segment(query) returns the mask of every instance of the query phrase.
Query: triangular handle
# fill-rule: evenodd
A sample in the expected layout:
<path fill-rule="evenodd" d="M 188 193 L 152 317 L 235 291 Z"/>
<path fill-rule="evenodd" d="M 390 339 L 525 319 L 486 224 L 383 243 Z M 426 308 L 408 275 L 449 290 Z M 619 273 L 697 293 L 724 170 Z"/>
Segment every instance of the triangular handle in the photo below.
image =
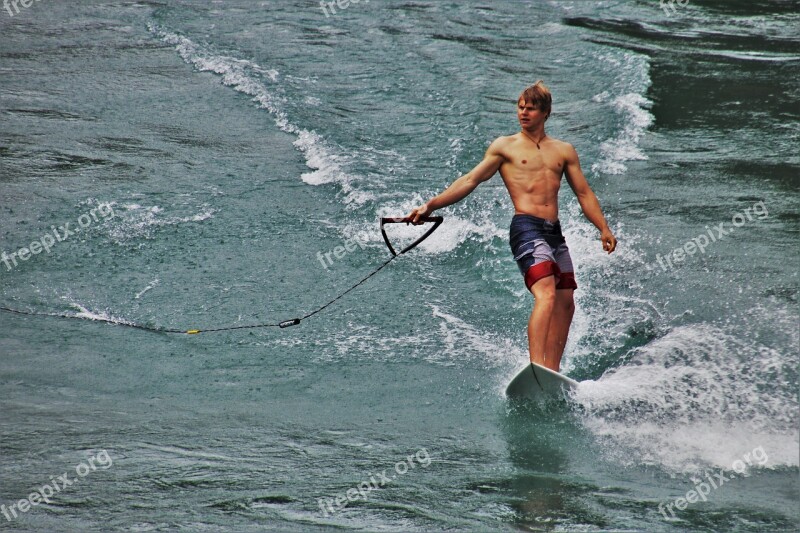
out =
<path fill-rule="evenodd" d="M 432 222 L 435 224 L 429 229 L 419 238 L 407 246 L 398 254 L 393 248 L 385 231 L 384 225 L 390 223 L 402 223 L 411 224 L 413 219 L 410 217 L 382 217 L 380 220 L 380 228 L 385 242 L 391 253 L 395 256 L 403 254 L 409 251 L 422 242 L 434 232 L 443 221 L 443 216 L 427 216 L 418 218 L 419 222 Z"/>

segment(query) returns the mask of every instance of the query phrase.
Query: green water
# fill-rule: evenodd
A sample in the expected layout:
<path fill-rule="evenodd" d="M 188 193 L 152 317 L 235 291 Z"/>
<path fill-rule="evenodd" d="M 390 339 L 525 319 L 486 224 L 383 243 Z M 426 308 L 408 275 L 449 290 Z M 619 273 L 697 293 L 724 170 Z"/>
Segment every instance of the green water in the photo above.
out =
<path fill-rule="evenodd" d="M 548 134 L 573 142 L 621 246 L 607 257 L 567 186 L 561 194 L 561 219 L 577 269 L 577 309 L 563 370 L 583 383 L 569 405 L 512 405 L 503 395 L 505 387 L 527 359 L 526 327 L 532 304 L 507 245 L 512 206 L 497 176 L 442 214 L 446 221 L 431 238 L 324 311 L 289 329 L 268 328 L 189 336 L 151 333 L 102 322 L 0 313 L 0 505 L 9 506 L 105 449 L 114 463 L 80 478 L 45 504 L 0 522 L 1 530 L 322 530 L 795 531 L 798 523 L 797 124 L 797 14 L 788 3 L 692 2 L 668 16 L 655 2 L 375 2 L 355 4 L 328 19 L 315 2 L 37 2 L 12 17 L 0 10 L 0 248 L 10 255 L 105 205 L 113 210 L 50 249 L 0 269 L 0 306 L 180 329 L 276 322 L 307 314 L 342 293 L 389 258 L 376 224 L 380 216 L 401 216 L 477 164 L 492 138 L 517 131 L 513 102 L 522 87 L 542 77 L 555 93 Z M 722 222 L 733 233 L 664 271 L 657 260 Z M 666 521 L 658 505 L 673 503 L 713 472 L 735 477 Z M 333 514 L 322 505 L 384 471 L 396 477 Z M 325 268 L 318 258 L 355 239 L 366 239 Z M 423 449 L 431 460 L 400 474 L 395 466 Z M 766 457 L 739 474 L 733 464 L 760 447 Z M 415 229 L 393 226 L 393 237 L 407 243 Z M 734 228 L 732 218 L 748 209 L 759 215 Z"/>

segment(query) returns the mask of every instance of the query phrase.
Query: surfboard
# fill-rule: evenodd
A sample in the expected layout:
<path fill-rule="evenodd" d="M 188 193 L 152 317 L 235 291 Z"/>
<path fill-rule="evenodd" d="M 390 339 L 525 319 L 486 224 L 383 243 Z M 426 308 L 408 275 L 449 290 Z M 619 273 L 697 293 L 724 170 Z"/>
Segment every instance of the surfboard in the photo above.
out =
<path fill-rule="evenodd" d="M 578 382 L 559 373 L 535 363 L 531 363 L 519 372 L 506 389 L 506 394 L 509 398 L 542 400 L 547 399 L 564 399 L 568 391 L 577 388 Z"/>

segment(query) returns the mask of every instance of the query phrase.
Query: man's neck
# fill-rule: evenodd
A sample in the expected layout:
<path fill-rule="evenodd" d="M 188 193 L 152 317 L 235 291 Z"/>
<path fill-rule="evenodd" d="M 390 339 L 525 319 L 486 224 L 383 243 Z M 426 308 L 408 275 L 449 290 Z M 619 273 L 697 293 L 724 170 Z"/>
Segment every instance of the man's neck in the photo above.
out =
<path fill-rule="evenodd" d="M 539 145 L 546 136 L 543 125 L 531 130 L 526 129 L 522 128 L 522 134 L 537 145 L 539 149 Z"/>

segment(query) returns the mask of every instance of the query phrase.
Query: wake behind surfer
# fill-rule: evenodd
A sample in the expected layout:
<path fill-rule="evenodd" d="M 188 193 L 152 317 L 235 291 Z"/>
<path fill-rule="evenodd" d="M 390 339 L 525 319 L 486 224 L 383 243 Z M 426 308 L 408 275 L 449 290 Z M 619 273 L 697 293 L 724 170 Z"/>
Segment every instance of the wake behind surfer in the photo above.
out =
<path fill-rule="evenodd" d="M 510 245 L 526 286 L 536 300 L 528 324 L 530 361 L 558 371 L 574 313 L 574 290 L 577 286 L 573 266 L 558 218 L 558 194 L 563 174 L 575 194 L 586 218 L 598 228 L 603 249 L 609 254 L 615 250 L 617 241 L 608 226 L 597 198 L 588 183 L 581 169 L 577 152 L 571 144 L 545 135 L 544 125 L 551 112 L 552 95 L 543 82 L 538 81 L 520 93 L 517 105 L 517 116 L 522 131 L 512 135 L 499 137 L 491 143 L 482 161 L 472 170 L 459 178 L 444 191 L 413 210 L 408 215 L 416 224 L 420 217 L 429 215 L 434 211 L 458 202 L 467 196 L 481 183 L 491 178 L 499 171 L 515 209 L 510 228 Z"/>

